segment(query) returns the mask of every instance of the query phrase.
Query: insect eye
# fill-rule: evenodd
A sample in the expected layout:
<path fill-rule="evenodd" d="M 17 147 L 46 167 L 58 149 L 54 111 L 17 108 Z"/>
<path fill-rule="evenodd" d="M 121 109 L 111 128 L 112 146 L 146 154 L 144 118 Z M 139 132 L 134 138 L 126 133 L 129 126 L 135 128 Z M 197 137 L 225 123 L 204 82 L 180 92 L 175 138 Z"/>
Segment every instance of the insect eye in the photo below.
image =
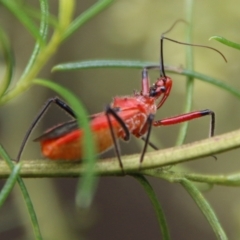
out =
<path fill-rule="evenodd" d="M 149 95 L 152 97 L 154 97 L 160 93 L 162 93 L 166 92 L 166 87 L 165 86 L 157 87 L 155 86 L 151 88 L 150 91 Z"/>
<path fill-rule="evenodd" d="M 149 96 L 150 95 L 152 97 L 156 96 L 157 92 L 155 87 L 154 87 L 150 88 Z"/>
<path fill-rule="evenodd" d="M 163 85 L 160 89 L 161 92 L 166 92 L 166 87 L 164 86 Z"/>

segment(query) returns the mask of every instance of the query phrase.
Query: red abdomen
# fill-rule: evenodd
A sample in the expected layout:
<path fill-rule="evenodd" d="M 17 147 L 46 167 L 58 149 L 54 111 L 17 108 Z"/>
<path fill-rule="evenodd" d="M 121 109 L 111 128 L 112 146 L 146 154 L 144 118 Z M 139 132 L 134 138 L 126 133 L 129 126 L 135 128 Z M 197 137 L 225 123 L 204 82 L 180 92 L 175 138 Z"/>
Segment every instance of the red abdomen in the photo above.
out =
<path fill-rule="evenodd" d="M 42 154 L 46 157 L 53 160 L 81 160 L 83 157 L 83 150 L 84 152 L 83 144 L 84 138 L 82 129 L 78 129 L 55 138 L 46 139 L 40 140 L 41 147 L 42 151 Z M 101 121 L 100 122 L 101 118 L 97 119 L 97 121 L 93 120 L 91 123 L 91 127 L 93 134 L 94 142 L 96 143 L 96 147 L 97 153 L 101 153 L 110 148 L 113 144 L 113 142 L 109 127 L 104 116 L 105 121 Z M 113 121 L 113 127 L 115 132 L 116 138 L 120 137 L 119 127 L 118 123 Z"/>

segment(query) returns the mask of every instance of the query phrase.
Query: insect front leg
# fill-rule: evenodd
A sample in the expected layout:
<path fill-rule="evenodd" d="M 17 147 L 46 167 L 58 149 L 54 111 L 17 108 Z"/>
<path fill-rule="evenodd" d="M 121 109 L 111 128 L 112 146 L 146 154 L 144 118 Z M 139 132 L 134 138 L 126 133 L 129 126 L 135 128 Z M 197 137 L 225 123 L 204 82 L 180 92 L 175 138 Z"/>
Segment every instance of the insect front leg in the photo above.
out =
<path fill-rule="evenodd" d="M 164 126 L 177 124 L 188 121 L 198 118 L 204 117 L 205 116 L 210 115 L 211 118 L 210 123 L 209 137 L 210 137 L 214 136 L 215 128 L 215 114 L 212 110 L 206 109 L 204 110 L 196 111 L 184 114 L 178 115 L 179 116 L 170 117 L 165 119 L 159 120 L 157 120 L 153 122 L 153 126 L 157 126 L 156 127 L 160 126 Z"/>
<path fill-rule="evenodd" d="M 19 162 L 20 159 L 23 151 L 25 147 L 27 141 L 29 137 L 39 121 L 40 121 L 43 116 L 47 111 L 52 103 L 56 104 L 58 106 L 74 118 L 76 118 L 76 116 L 72 108 L 59 98 L 58 97 L 55 97 L 48 99 L 47 102 L 46 102 L 43 107 L 37 115 L 35 119 L 33 121 L 26 133 L 20 147 L 16 160 L 16 162 Z"/>
<path fill-rule="evenodd" d="M 145 154 L 147 150 L 147 146 L 149 145 L 155 149 L 155 150 L 159 150 L 148 140 L 150 139 L 150 135 L 152 127 L 154 120 L 154 114 L 150 114 L 147 118 L 147 120 L 144 127 L 142 128 L 144 129 L 148 128 L 147 131 L 146 137 L 142 137 L 141 139 L 145 141 L 145 143 L 140 157 L 140 161 L 139 170 L 141 169 L 141 165 L 144 159 Z"/>
<path fill-rule="evenodd" d="M 117 121 L 121 126 L 123 130 L 125 133 L 124 140 L 127 141 L 130 139 L 130 134 L 129 130 L 124 122 L 119 116 L 114 109 L 109 106 L 107 106 L 106 109 L 106 114 L 110 130 L 111 135 L 113 140 L 114 147 L 115 149 L 116 155 L 118 159 L 120 167 L 122 170 L 123 174 L 125 174 L 125 172 L 123 166 L 123 165 L 120 154 L 120 149 L 118 144 L 117 141 L 113 128 L 110 117 L 111 114 Z"/>

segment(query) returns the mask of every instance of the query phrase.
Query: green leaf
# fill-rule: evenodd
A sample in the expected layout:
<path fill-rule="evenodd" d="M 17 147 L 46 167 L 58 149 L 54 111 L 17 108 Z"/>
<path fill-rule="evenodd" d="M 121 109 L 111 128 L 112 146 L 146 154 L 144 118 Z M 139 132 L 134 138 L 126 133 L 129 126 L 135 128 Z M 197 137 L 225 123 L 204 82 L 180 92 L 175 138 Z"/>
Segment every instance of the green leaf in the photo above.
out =
<path fill-rule="evenodd" d="M 129 60 L 87 60 L 89 61 L 72 62 L 59 64 L 53 67 L 52 70 L 53 72 L 58 71 L 71 71 L 84 69 L 101 68 L 128 68 L 141 69 L 146 66 L 159 66 L 159 63 L 153 62 L 148 62 Z"/>
<path fill-rule="evenodd" d="M 48 28 L 48 24 L 49 10 L 48 1 L 46 0 L 42 0 L 40 1 L 41 13 L 41 17 L 39 33 L 40 33 L 41 37 L 45 42 L 47 38 Z M 35 62 L 36 59 L 39 53 L 41 48 L 41 44 L 37 41 L 35 44 L 33 51 L 29 60 L 26 66 L 20 79 L 24 79 L 24 78 L 28 73 Z"/>
<path fill-rule="evenodd" d="M 35 211 L 29 195 L 25 185 L 23 181 L 19 175 L 17 178 L 17 181 L 20 188 L 22 194 L 28 210 L 33 227 L 34 233 L 37 240 L 41 240 L 44 238 L 42 238 Z M 15 165 L 14 164 L 2 146 L 0 144 L 0 153 L 1 157 L 5 160 L 10 169 L 13 171 Z"/>
<path fill-rule="evenodd" d="M 12 50 L 10 44 L 10 42 L 5 32 L 1 27 L 0 29 L 0 43 L 2 47 L 4 59 L 6 64 L 6 69 L 5 74 L 2 80 L 1 79 L 0 90 L 0 97 L 3 95 L 8 88 L 11 82 L 13 74 L 14 62 L 14 58 Z"/>
<path fill-rule="evenodd" d="M 210 205 L 203 196 L 200 191 L 196 188 L 192 182 L 188 180 L 183 178 L 184 179 L 179 180 L 182 185 L 187 191 L 193 199 L 200 209 L 208 221 L 212 228 L 218 240 L 226 240 L 228 239 L 223 229 L 220 224 L 218 219 Z"/>
<path fill-rule="evenodd" d="M 109 6 L 115 0 L 99 0 L 99 1 L 84 12 L 73 21 L 72 21 L 70 25 L 64 34 L 63 39 L 64 40 L 65 40 L 69 37 L 75 32 L 83 25 L 90 20 L 95 16 L 101 12 Z"/>
<path fill-rule="evenodd" d="M 84 156 L 83 160 L 86 165 L 86 169 L 81 180 L 81 184 L 79 184 L 77 195 L 77 202 L 78 206 L 83 207 L 87 207 L 91 204 L 95 191 L 97 180 L 94 173 L 94 169 L 96 160 L 95 147 L 90 127 L 88 121 L 88 116 L 87 112 L 84 107 L 75 95 L 65 88 L 55 83 L 42 79 L 36 79 L 32 82 L 50 88 L 56 92 L 66 100 L 73 109 L 77 117 L 78 124 L 85 130 L 84 134 L 85 138 L 84 145 Z"/>
<path fill-rule="evenodd" d="M 52 71 L 73 71 L 85 69 L 102 68 L 125 68 L 142 69 L 143 67 L 150 66 L 155 66 L 156 70 L 158 65 L 159 67 L 159 63 L 155 62 L 132 61 L 130 61 L 132 60 L 87 60 L 89 61 L 84 61 L 68 63 L 59 64 L 54 67 L 53 67 Z M 186 76 L 195 78 L 214 85 L 227 91 L 240 99 L 240 91 L 233 87 L 232 87 L 226 83 L 216 79 L 203 74 L 185 69 L 180 69 L 176 67 L 169 66 L 165 66 L 165 71 L 172 73 Z"/>
<path fill-rule="evenodd" d="M 211 40 L 213 39 L 221 43 L 223 43 L 223 44 L 236 49 L 240 50 L 240 44 L 236 43 L 226 39 L 227 38 L 224 38 L 220 36 L 213 36 L 210 38 L 208 39 Z"/>
<path fill-rule="evenodd" d="M 1 3 L 17 18 L 24 26 L 37 41 L 42 45 L 46 44 L 45 43 L 37 28 L 33 22 L 23 10 L 21 6 L 18 2 L 19 1 L 9 0 L 0 0 L 0 4 Z"/>
<path fill-rule="evenodd" d="M 164 240 L 169 240 L 170 238 L 169 230 L 168 229 L 166 219 L 162 208 L 152 187 L 147 180 L 143 175 L 132 175 L 135 179 L 139 181 L 139 182 L 144 188 L 146 192 L 149 197 L 154 209 L 157 216 L 158 221 L 161 232 Z"/>
<path fill-rule="evenodd" d="M 18 176 L 19 173 L 21 168 L 21 164 L 20 163 L 16 165 L 15 165 L 13 169 L 12 170 L 12 171 L 0 193 L 0 207 L 2 206 L 8 196 L 11 192 L 11 191 L 13 188 L 17 180 Z"/>
<path fill-rule="evenodd" d="M 28 5 L 24 5 L 23 8 L 26 13 L 29 17 L 34 18 L 34 19 L 42 21 L 43 13 L 44 15 L 42 8 L 42 3 L 40 6 L 41 10 L 38 9 Z M 52 14 L 51 14 L 48 12 L 47 22 L 49 26 L 54 27 L 52 28 L 57 28 L 58 26 L 58 22 L 57 17 Z M 48 4 L 47 2 L 46 4 Z"/>

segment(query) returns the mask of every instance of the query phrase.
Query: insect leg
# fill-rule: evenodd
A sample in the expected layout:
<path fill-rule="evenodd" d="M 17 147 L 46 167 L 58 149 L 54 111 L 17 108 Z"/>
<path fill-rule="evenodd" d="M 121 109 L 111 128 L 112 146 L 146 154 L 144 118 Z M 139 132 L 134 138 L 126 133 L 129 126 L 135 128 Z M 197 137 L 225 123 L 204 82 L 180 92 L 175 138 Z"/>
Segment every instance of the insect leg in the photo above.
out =
<path fill-rule="evenodd" d="M 20 147 L 16 160 L 16 162 L 19 162 L 20 159 L 25 146 L 28 139 L 33 130 L 42 117 L 49 108 L 52 103 L 54 103 L 69 114 L 71 116 L 74 118 L 76 117 L 74 112 L 71 108 L 70 106 L 69 106 L 63 101 L 57 97 L 55 97 L 47 100 L 47 102 L 46 102 L 41 110 L 33 121 L 26 133 Z"/>
<path fill-rule="evenodd" d="M 145 141 L 145 143 L 140 157 L 140 161 L 139 170 L 141 167 L 141 165 L 144 159 L 144 155 L 145 155 L 147 148 L 148 144 L 149 145 L 151 146 L 151 143 L 149 141 L 151 131 L 154 119 L 154 115 L 152 114 L 150 114 L 147 119 L 147 120 L 146 124 L 148 125 L 148 129 L 147 134 L 144 141 Z M 154 144 L 153 146 L 155 147 Z"/>
<path fill-rule="evenodd" d="M 158 150 L 160 149 L 156 146 L 155 147 L 155 143 L 154 145 L 150 140 L 148 140 L 148 145 L 151 147 L 153 148 L 151 149 Z M 142 139 L 140 140 L 144 140 L 142 141 L 146 142 L 146 137 L 144 136 L 140 138 Z"/>
<path fill-rule="evenodd" d="M 117 158 L 118 158 L 119 164 L 122 170 L 123 174 L 125 174 L 122 161 L 121 160 L 119 145 L 118 144 L 116 138 L 111 121 L 109 115 L 112 115 L 118 122 L 121 126 L 125 134 L 124 140 L 126 141 L 130 139 L 130 133 L 126 125 L 122 119 L 119 116 L 116 112 L 116 111 L 109 106 L 107 106 L 106 109 L 106 114 L 108 122 L 110 129 L 110 130 L 114 145 Z"/>
<path fill-rule="evenodd" d="M 215 126 L 215 113 L 212 111 L 208 109 L 203 110 L 197 111 L 196 111 L 172 117 L 160 120 L 158 120 L 153 122 L 153 126 L 158 126 L 165 125 L 163 126 L 176 124 L 188 121 L 198 118 L 208 115 L 210 115 L 211 118 L 210 123 L 209 137 L 210 137 L 214 136 Z"/>

